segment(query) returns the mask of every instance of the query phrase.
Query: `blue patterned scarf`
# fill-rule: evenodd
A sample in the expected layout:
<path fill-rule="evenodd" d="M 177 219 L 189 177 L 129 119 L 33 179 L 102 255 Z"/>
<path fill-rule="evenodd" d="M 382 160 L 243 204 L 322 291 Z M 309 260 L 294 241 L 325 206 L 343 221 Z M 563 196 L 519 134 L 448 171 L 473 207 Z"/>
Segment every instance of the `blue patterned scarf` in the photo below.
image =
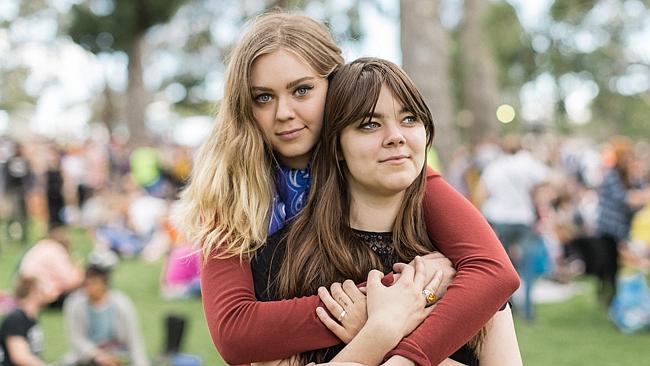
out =
<path fill-rule="evenodd" d="M 291 219 L 303 208 L 311 181 L 310 170 L 309 166 L 304 169 L 293 169 L 280 166 L 276 171 L 276 190 L 271 207 L 271 215 L 268 236 L 272 235 L 284 227 L 286 221 Z"/>

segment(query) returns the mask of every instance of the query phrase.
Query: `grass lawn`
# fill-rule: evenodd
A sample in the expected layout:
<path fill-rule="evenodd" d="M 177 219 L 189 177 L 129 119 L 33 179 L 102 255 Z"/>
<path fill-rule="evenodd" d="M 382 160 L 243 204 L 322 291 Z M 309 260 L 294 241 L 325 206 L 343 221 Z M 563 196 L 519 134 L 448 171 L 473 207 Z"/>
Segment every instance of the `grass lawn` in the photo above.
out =
<path fill-rule="evenodd" d="M 557 304 L 539 305 L 537 309 L 537 321 L 530 325 L 519 318 L 515 318 L 520 346 L 525 366 L 557 365 L 578 366 L 644 364 L 650 362 L 650 333 L 631 335 L 621 334 L 609 321 L 606 314 L 595 301 L 595 290 L 592 282 L 585 281 L 588 290 L 566 302 Z M 201 356 L 205 365 L 220 365 L 224 364 L 214 349 L 205 324 L 200 300 L 168 301 L 160 299 L 158 292 L 158 280 L 162 263 L 144 263 L 137 260 L 126 260 L 119 265 L 113 276 L 113 287 L 120 289 L 132 298 L 138 310 L 149 354 L 153 357 L 160 352 L 163 342 L 163 324 L 165 313 L 184 314 L 189 320 L 183 345 L 183 351 Z M 67 343 L 63 332 L 61 312 L 45 311 L 40 319 L 46 338 L 44 358 L 48 361 L 55 361 L 67 350 Z M 0 246 L 0 289 L 8 290 L 18 260 L 24 249 L 16 244 L 9 244 L 2 242 Z M 74 231 L 74 242 L 79 244 L 73 250 L 73 256 L 83 258 L 89 249 L 89 241 L 82 231 Z"/>

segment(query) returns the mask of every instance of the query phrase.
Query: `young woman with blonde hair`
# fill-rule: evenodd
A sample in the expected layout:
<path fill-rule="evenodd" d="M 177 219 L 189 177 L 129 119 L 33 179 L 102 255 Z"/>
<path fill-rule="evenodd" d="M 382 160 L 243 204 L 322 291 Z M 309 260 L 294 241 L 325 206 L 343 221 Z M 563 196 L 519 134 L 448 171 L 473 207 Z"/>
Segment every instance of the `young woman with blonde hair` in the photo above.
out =
<path fill-rule="evenodd" d="M 281 301 L 261 302 L 255 297 L 250 261 L 265 241 L 301 210 L 309 186 L 312 151 L 320 136 L 329 75 L 344 62 L 340 51 L 324 26 L 310 18 L 299 14 L 271 13 L 256 18 L 231 55 L 226 73 L 224 96 L 214 128 L 198 152 L 190 181 L 182 197 L 182 217 L 185 233 L 202 247 L 205 261 L 201 276 L 205 314 L 213 341 L 226 363 L 237 364 L 285 358 L 306 351 L 328 347 L 342 342 L 320 320 L 315 310 L 321 304 L 317 295 Z M 421 327 L 423 334 L 404 338 L 393 352 L 419 364 L 437 364 L 460 347 L 481 328 L 518 287 L 519 280 L 499 242 L 479 213 L 436 174 L 430 171 L 425 184 L 423 205 L 428 236 L 455 265 L 457 273 L 444 298 L 438 302 L 435 312 Z"/>

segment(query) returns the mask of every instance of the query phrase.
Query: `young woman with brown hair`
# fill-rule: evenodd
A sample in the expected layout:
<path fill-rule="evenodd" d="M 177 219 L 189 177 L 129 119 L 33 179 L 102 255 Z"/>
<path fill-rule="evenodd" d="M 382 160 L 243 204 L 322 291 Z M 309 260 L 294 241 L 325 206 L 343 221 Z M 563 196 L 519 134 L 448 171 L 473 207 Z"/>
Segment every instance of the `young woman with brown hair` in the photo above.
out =
<path fill-rule="evenodd" d="M 350 279 L 356 282 L 364 281 L 368 272 L 378 268 L 387 274 L 396 262 L 406 262 L 437 249 L 427 236 L 422 204 L 427 178 L 425 159 L 426 150 L 433 140 L 434 128 L 431 114 L 421 95 L 409 77 L 392 62 L 373 58 L 363 58 L 339 68 L 330 79 L 321 140 L 315 148 L 312 163 L 312 182 L 318 190 L 312 192 L 304 208 L 289 228 L 271 236 L 252 261 L 257 297 L 267 300 L 305 296 L 320 292 L 331 313 L 336 314 L 366 310 L 363 296 L 353 285 L 332 297 L 320 287 Z M 304 355 L 299 359 L 309 361 L 340 360 L 377 365 L 401 339 L 412 332 L 414 320 L 419 326 L 417 304 L 404 303 L 378 313 L 377 304 L 368 304 L 368 320 L 343 350 L 335 347 Z M 510 310 L 504 308 L 468 345 L 453 355 L 453 359 L 468 365 L 501 365 L 520 365 L 521 361 Z M 420 285 L 415 291 L 423 291 L 423 281 L 418 282 L 419 270 L 413 276 L 410 269 L 403 275 Z M 401 291 L 394 291 L 393 295 L 399 300 L 413 294 L 413 289 L 408 287 Z M 368 291 L 368 299 L 376 295 L 372 291 L 385 292 L 375 279 Z M 319 311 L 326 324 L 335 324 L 328 321 L 326 313 Z M 440 281 L 435 280 L 425 288 L 438 285 Z M 345 315 L 336 320 L 344 326 Z M 420 298 L 420 308 L 424 309 L 424 299 Z"/>

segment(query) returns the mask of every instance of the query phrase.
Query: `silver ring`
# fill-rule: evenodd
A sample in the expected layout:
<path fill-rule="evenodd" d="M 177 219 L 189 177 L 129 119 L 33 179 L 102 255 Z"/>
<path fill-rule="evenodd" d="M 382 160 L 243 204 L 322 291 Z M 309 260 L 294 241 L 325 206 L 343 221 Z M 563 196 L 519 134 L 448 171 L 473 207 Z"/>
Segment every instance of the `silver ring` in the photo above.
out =
<path fill-rule="evenodd" d="M 337 322 L 341 322 L 346 315 L 347 315 L 347 311 L 345 310 L 343 310 L 340 314 L 337 320 L 339 321 Z"/>

